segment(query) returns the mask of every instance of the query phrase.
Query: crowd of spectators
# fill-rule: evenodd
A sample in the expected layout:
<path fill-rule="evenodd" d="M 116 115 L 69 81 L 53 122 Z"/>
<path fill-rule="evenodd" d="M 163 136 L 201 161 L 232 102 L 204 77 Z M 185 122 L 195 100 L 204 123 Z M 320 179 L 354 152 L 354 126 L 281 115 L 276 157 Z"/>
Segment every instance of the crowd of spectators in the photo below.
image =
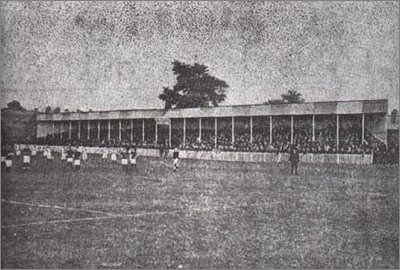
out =
<path fill-rule="evenodd" d="M 367 130 L 364 135 L 364 141 L 360 140 L 362 135 L 360 129 L 352 127 L 340 130 L 340 136 L 339 147 L 337 147 L 336 132 L 336 127 L 328 126 L 327 128 L 315 130 L 315 139 L 312 138 L 312 129 L 304 127 L 293 128 L 293 145 L 303 154 L 311 153 L 370 154 L 374 153 L 375 162 L 385 163 L 390 162 L 397 163 L 399 154 L 397 145 L 389 147 L 371 134 Z M 208 134 L 208 136 L 202 136 L 201 140 L 195 136 L 187 137 L 185 145 L 180 139 L 173 140 L 179 142 L 174 146 L 179 146 L 183 149 L 190 150 L 205 150 L 255 152 L 270 152 L 274 153 L 281 152 L 286 153 L 290 151 L 292 145 L 291 138 L 290 127 L 284 126 L 279 126 L 272 129 L 273 138 L 270 142 L 269 132 L 265 132 L 253 134 L 253 139 L 251 143 L 249 132 L 235 132 L 235 139 L 233 144 L 231 134 L 223 132 L 217 135 L 217 144 L 215 144 L 215 138 L 214 134 Z"/>
<path fill-rule="evenodd" d="M 304 126 L 299 126 L 294 128 L 293 133 L 293 144 L 302 154 L 313 153 L 374 154 L 375 162 L 398 162 L 398 146 L 388 147 L 366 130 L 364 137 L 364 141 L 361 140 L 361 132 L 359 128 L 341 128 L 340 135 L 339 147 L 337 147 L 336 132 L 336 127 L 332 126 L 328 126 L 322 129 L 315 129 L 315 138 L 312 138 L 312 131 L 310 127 Z M 179 133 L 173 133 L 171 139 L 172 143 L 171 148 L 178 147 L 185 150 L 212 151 L 228 151 L 285 153 L 289 151 L 292 145 L 290 127 L 282 125 L 276 126 L 272 129 L 272 141 L 269 137 L 269 130 L 260 130 L 253 133 L 253 140 L 251 141 L 249 130 L 235 130 L 235 139 L 232 144 L 232 133 L 228 130 L 222 130 L 218 133 L 216 141 L 214 131 L 208 130 L 203 130 L 201 140 L 198 136 L 198 132 L 187 132 L 185 143 L 183 143 L 183 136 Z M 143 148 L 168 148 L 168 140 L 156 143 L 149 139 L 145 141 L 135 137 L 133 142 L 126 140 L 120 141 L 116 139 L 106 140 L 71 140 L 54 138 L 50 135 L 45 138 L 35 139 L 31 138 L 28 143 L 52 145 L 73 145 L 111 147 L 119 147 L 128 145 Z"/>

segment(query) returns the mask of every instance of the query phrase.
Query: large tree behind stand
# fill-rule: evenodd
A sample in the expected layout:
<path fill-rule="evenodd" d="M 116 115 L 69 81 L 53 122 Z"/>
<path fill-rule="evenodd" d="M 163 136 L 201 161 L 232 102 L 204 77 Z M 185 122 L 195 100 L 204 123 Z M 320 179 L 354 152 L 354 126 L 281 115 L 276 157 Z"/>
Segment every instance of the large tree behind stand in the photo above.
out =
<path fill-rule="evenodd" d="M 212 76 L 208 72 L 208 68 L 204 65 L 195 63 L 194 66 L 177 61 L 173 61 L 173 71 L 176 76 L 177 74 L 177 83 L 172 89 L 168 87 L 163 87 L 163 93 L 159 95 L 159 98 L 165 102 L 165 109 L 176 108 L 189 108 L 198 107 L 217 106 L 226 99 L 225 90 L 229 87 L 226 82 Z"/>

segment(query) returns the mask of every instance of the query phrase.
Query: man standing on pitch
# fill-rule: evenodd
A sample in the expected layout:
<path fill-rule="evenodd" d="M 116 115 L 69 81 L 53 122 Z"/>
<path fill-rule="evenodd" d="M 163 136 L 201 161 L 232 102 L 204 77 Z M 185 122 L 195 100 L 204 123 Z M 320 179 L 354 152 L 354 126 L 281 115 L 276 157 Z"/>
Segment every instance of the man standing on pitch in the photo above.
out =
<path fill-rule="evenodd" d="M 69 147 L 66 153 L 67 163 L 69 167 L 73 168 L 74 156 L 74 151 L 70 148 L 72 147 Z"/>
<path fill-rule="evenodd" d="M 137 163 L 136 159 L 137 155 L 136 146 L 134 149 L 130 148 L 128 152 L 129 154 L 129 158 L 131 166 L 131 168 L 136 169 Z"/>
<path fill-rule="evenodd" d="M 77 147 L 73 153 L 73 167 L 75 171 L 76 171 L 80 170 L 81 166 L 81 157 L 82 153 L 81 153 L 79 148 Z"/>
<path fill-rule="evenodd" d="M 159 151 L 160 157 L 160 159 L 162 159 L 164 154 L 164 150 L 165 152 L 164 148 L 164 144 L 162 143 L 161 142 Z"/>
<path fill-rule="evenodd" d="M 31 150 L 27 147 L 26 147 L 22 150 L 23 160 L 23 170 L 27 170 L 30 169 L 31 154 Z"/>
<path fill-rule="evenodd" d="M 298 175 L 298 169 L 299 157 L 299 153 L 297 149 L 294 145 L 292 145 L 290 153 L 289 160 L 291 164 L 291 172 L 292 176 L 293 174 Z"/>
<path fill-rule="evenodd" d="M 120 154 L 121 158 L 121 162 L 123 170 L 126 171 L 128 170 L 128 163 L 129 151 L 130 151 L 128 147 L 124 147 L 121 152 Z"/>
<path fill-rule="evenodd" d="M 6 168 L 6 172 L 10 172 L 12 167 L 12 163 L 13 151 L 12 146 L 6 146 L 4 152 Z"/>
<path fill-rule="evenodd" d="M 177 171 L 180 161 L 179 154 L 179 150 L 176 146 L 173 152 L 173 170 L 176 171 Z"/>

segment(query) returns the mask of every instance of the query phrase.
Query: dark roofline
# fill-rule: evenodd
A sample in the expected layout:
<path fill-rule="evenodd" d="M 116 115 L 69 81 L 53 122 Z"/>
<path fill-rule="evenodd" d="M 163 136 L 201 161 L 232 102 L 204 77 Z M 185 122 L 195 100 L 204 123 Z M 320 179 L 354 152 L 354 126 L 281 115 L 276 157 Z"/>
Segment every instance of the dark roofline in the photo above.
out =
<path fill-rule="evenodd" d="M 228 107 L 239 107 L 262 106 L 280 106 L 284 105 L 303 104 L 328 103 L 336 103 L 355 102 L 378 101 L 388 101 L 388 99 L 369 99 L 365 100 L 362 99 L 358 100 L 345 100 L 323 101 L 306 102 L 300 103 L 292 103 L 270 104 L 264 104 L 260 103 L 252 104 L 247 104 L 239 105 L 241 104 L 231 105 L 215 106 L 201 107 L 199 108 L 205 108 Z M 195 108 L 172 108 L 167 110 L 165 109 L 154 108 L 146 109 L 123 109 L 109 110 L 87 111 L 75 112 L 71 112 L 49 113 L 51 114 L 74 114 L 79 113 L 77 114 L 94 113 L 98 113 L 121 112 L 144 111 L 170 111 L 188 109 L 196 109 L 200 107 L 193 107 Z M 44 112 L 40 112 L 37 114 L 47 114 Z"/>
<path fill-rule="evenodd" d="M 101 113 L 118 112 L 122 112 L 141 111 L 164 111 L 164 109 L 118 109 L 114 110 L 101 110 L 85 111 L 75 112 L 77 111 L 70 112 L 50 113 L 51 114 L 74 114 L 78 113 L 80 114 L 97 113 Z M 42 112 L 37 113 L 40 114 L 46 114 L 48 113 Z"/>

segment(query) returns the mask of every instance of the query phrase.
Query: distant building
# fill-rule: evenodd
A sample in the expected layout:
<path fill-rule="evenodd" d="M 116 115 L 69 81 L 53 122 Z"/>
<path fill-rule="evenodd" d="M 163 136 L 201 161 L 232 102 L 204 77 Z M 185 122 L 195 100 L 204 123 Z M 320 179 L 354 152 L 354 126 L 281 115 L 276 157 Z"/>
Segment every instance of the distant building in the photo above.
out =
<path fill-rule="evenodd" d="M 6 108 L 1 108 L 1 136 L 2 142 L 13 141 L 22 142 L 36 138 L 36 132 L 37 128 L 36 117 L 37 113 L 35 111 L 23 110 L 18 110 Z"/>

